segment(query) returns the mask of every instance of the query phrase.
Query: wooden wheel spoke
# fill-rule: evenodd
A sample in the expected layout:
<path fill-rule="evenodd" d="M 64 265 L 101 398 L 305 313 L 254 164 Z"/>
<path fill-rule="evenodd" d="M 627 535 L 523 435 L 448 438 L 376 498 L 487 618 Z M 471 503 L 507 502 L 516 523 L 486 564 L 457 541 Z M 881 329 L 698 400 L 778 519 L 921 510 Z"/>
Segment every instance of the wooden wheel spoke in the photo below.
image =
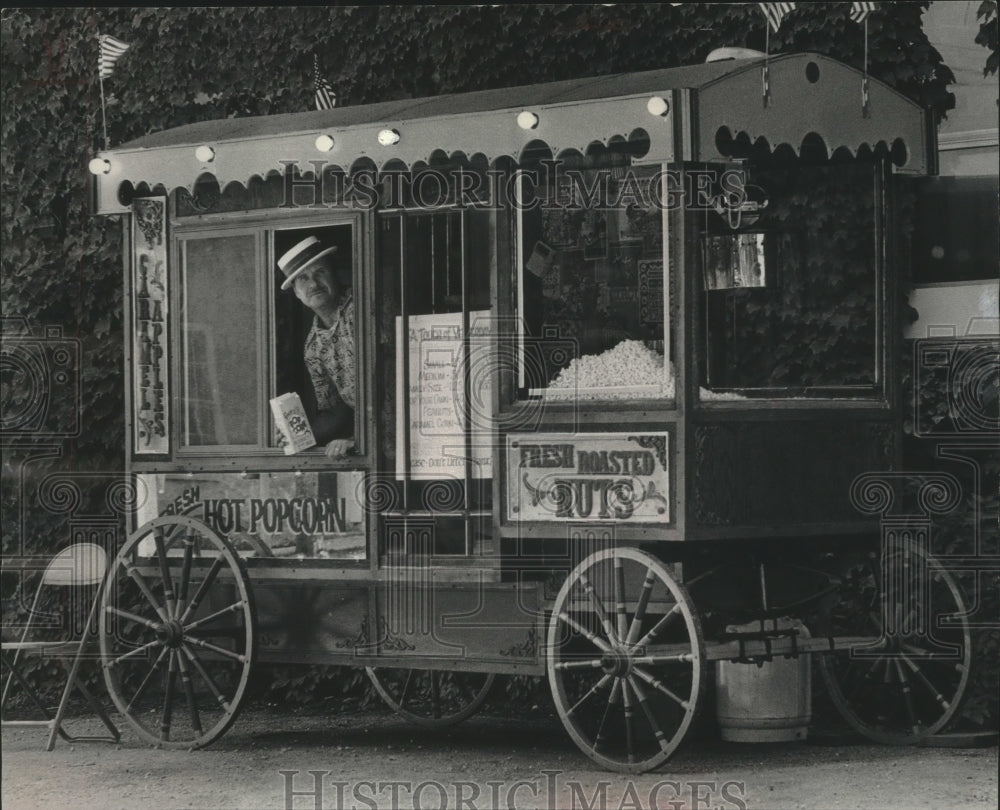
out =
<path fill-rule="evenodd" d="M 919 660 L 923 660 L 950 661 L 956 659 L 956 654 L 952 652 L 932 651 L 921 648 L 911 643 L 906 642 L 902 642 L 900 646 L 904 650 Z M 960 662 L 955 664 L 956 671 L 960 672 L 964 672 L 967 668 Z"/>
<path fill-rule="evenodd" d="M 475 698 L 475 693 L 469 686 L 465 679 L 460 675 L 456 675 L 454 681 L 458 690 L 467 701 L 472 702 Z"/>
<path fill-rule="evenodd" d="M 402 687 L 400 692 L 399 703 L 401 707 L 405 706 L 406 699 L 415 670 L 408 670 Z"/>
<path fill-rule="evenodd" d="M 204 580 L 200 583 L 199 587 L 191 601 L 186 607 L 180 617 L 181 625 L 185 624 L 196 611 L 202 600 L 212 585 L 225 564 L 225 555 L 220 552 L 212 564 Z"/>
<path fill-rule="evenodd" d="M 226 712 L 230 712 L 230 704 L 217 686 L 214 681 L 201 662 L 194 654 L 186 644 L 182 644 L 181 649 L 200 676 L 206 684 L 218 703 Z"/>
<path fill-rule="evenodd" d="M 627 761 L 630 765 L 635 763 L 635 756 L 633 728 L 634 707 L 630 696 L 628 682 L 626 679 L 622 679 L 621 684 L 623 707 L 626 735 L 626 751 Z"/>
<path fill-rule="evenodd" d="M 656 580 L 656 576 L 652 569 L 647 569 L 637 606 L 630 625 L 628 629 L 625 643 L 628 645 L 634 645 L 641 629 L 642 623 L 645 617 L 649 602 Z"/>
<path fill-rule="evenodd" d="M 913 662 L 909 656 L 902 655 L 902 659 L 911 672 L 939 705 L 946 710 L 950 707 L 950 704 L 939 690 L 933 684 L 918 666 Z"/>
<path fill-rule="evenodd" d="M 920 724 L 917 718 L 913 700 L 912 692 L 908 676 L 907 676 L 899 659 L 894 659 L 894 663 L 901 686 L 904 698 L 904 702 L 910 722 L 910 726 L 912 731 L 915 735 L 919 734 Z"/>
<path fill-rule="evenodd" d="M 672 691 L 661 681 L 640 667 L 634 665 L 632 672 L 647 683 L 656 690 L 669 698 L 686 710 L 689 708 L 689 702 L 678 696 Z"/>
<path fill-rule="evenodd" d="M 673 618 L 681 613 L 681 608 L 680 604 L 675 604 L 657 623 L 641 639 L 636 646 L 643 647 L 647 645 L 662 632 L 666 628 Z"/>
<path fill-rule="evenodd" d="M 134 694 L 126 707 L 126 714 L 130 712 L 152 682 L 153 677 L 161 666 L 170 651 L 168 647 L 164 647 Z"/>
<path fill-rule="evenodd" d="M 177 675 L 176 662 L 177 650 L 169 650 L 168 668 L 164 692 L 160 726 L 160 732 L 162 740 L 170 740 L 170 733 L 172 722 L 173 703 L 176 675 Z"/>
<path fill-rule="evenodd" d="M 220 609 L 209 615 L 195 621 L 185 626 L 185 632 L 192 631 L 228 614 L 233 613 L 238 613 L 246 607 L 246 603 L 243 599 L 232 604 Z"/>
<path fill-rule="evenodd" d="M 869 610 L 868 617 L 871 623 L 877 630 L 880 636 L 884 636 L 884 626 L 880 616 L 877 612 Z"/>
<path fill-rule="evenodd" d="M 641 708 L 654 735 L 661 750 L 665 752 L 670 752 L 669 742 L 659 725 L 650 705 L 644 690 L 636 679 L 629 676 L 628 681 L 638 700 Z"/>
<path fill-rule="evenodd" d="M 184 540 L 184 552 L 181 573 L 178 587 L 177 604 L 177 610 L 178 614 L 183 613 L 188 596 L 193 558 L 193 554 L 195 543 L 195 530 L 189 529 L 186 534 Z"/>
<path fill-rule="evenodd" d="M 566 611 L 559 614 L 559 619 L 567 624 L 583 636 L 603 652 L 611 652 L 611 646 L 607 643 L 582 626 L 582 625 L 570 616 Z"/>
<path fill-rule="evenodd" d="M 609 674 L 605 674 L 602 678 L 597 681 L 572 707 L 567 710 L 567 715 L 572 716 L 578 708 L 590 698 L 599 692 L 609 682 L 615 677 Z"/>
<path fill-rule="evenodd" d="M 137 569 L 131 562 L 123 563 L 126 573 L 135 583 L 160 618 L 162 622 L 166 623 L 170 619 L 166 611 L 153 594 L 141 573 Z"/>
<path fill-rule="evenodd" d="M 658 665 L 668 663 L 693 663 L 695 659 L 694 653 L 678 653 L 676 654 L 658 654 L 639 656 L 632 659 L 633 665 Z"/>
<path fill-rule="evenodd" d="M 574 661 L 561 661 L 553 664 L 554 669 L 559 670 L 590 669 L 595 668 L 600 668 L 602 664 L 602 658 Z"/>
<path fill-rule="evenodd" d="M 231 651 L 206 641 L 196 636 L 192 636 L 185 634 L 185 642 L 193 645 L 202 649 L 208 650 L 215 654 L 225 657 L 243 664 L 247 660 L 245 655 Z"/>
<path fill-rule="evenodd" d="M 876 680 L 876 671 L 879 666 L 886 663 L 887 659 L 882 655 L 870 663 L 868 668 L 860 678 L 855 683 L 850 695 L 846 695 L 848 703 L 853 703 L 855 699 L 863 688 L 866 689 Z M 848 666 L 852 668 L 858 659 L 851 659 Z"/>
<path fill-rule="evenodd" d="M 615 558 L 614 562 L 615 586 L 615 607 L 617 623 L 616 628 L 616 639 L 620 642 L 626 639 L 628 631 L 628 623 L 626 613 L 624 564 L 620 558 Z"/>
<path fill-rule="evenodd" d="M 618 641 L 617 635 L 609 620 L 603 603 L 586 574 L 581 573 L 579 577 L 579 581 L 592 605 L 595 612 L 607 638 L 613 642 Z"/>
<path fill-rule="evenodd" d="M 453 725 L 471 716 L 482 706 L 495 679 L 495 675 L 446 670 L 427 670 L 366 667 L 367 673 L 376 691 L 393 710 L 413 723 L 430 728 L 437 728 Z"/>
<path fill-rule="evenodd" d="M 622 684 L 622 679 L 616 677 L 610 691 L 599 726 L 595 735 L 592 749 L 595 753 L 599 748 L 606 744 L 606 738 L 604 735 L 604 731 L 607 721 L 618 701 Z"/>
<path fill-rule="evenodd" d="M 176 596 L 174 591 L 172 578 L 169 571 L 163 534 L 163 530 L 159 528 L 154 531 L 154 541 L 157 551 L 158 562 L 163 590 L 167 615 L 171 618 L 176 618 Z"/>
<path fill-rule="evenodd" d="M 108 661 L 106 666 L 113 667 L 118 666 L 123 662 L 130 659 L 138 657 L 149 650 L 162 644 L 158 639 L 147 643 L 124 654 Z"/>
<path fill-rule="evenodd" d="M 190 671 L 183 655 L 177 653 L 177 658 L 186 699 L 189 711 L 192 727 L 197 734 L 201 734 L 203 730 L 201 724 L 200 718 L 195 697 L 193 682 Z"/>
<path fill-rule="evenodd" d="M 435 670 L 431 670 L 431 693 L 432 715 L 435 719 L 440 718 L 441 714 L 440 685 L 439 673 Z"/>
<path fill-rule="evenodd" d="M 110 605 L 105 608 L 108 615 L 114 615 L 125 619 L 139 625 L 155 631 L 163 625 L 152 621 L 126 610 Z"/>

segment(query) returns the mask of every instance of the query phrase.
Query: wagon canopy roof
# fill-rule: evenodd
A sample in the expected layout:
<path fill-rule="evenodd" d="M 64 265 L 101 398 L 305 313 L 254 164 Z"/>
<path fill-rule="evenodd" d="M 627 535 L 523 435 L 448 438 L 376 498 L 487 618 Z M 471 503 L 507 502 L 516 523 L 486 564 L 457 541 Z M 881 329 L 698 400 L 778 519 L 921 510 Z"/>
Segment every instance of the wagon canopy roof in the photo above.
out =
<path fill-rule="evenodd" d="M 125 211 L 117 195 L 121 185 L 192 189 L 201 175 L 213 174 L 220 187 L 284 172 L 287 160 L 311 171 L 311 162 L 321 160 L 349 171 L 358 164 L 421 166 L 444 160 L 477 160 L 491 163 L 505 156 L 518 161 L 527 149 L 544 144 L 554 155 L 627 145 L 644 162 L 687 160 L 710 162 L 727 159 L 738 144 L 800 152 L 805 144 L 822 144 L 827 153 L 889 150 L 898 172 L 927 173 L 934 138 L 922 108 L 881 82 L 871 79 L 868 114 L 862 108 L 862 72 L 820 54 L 790 54 L 772 57 L 768 63 L 770 98 L 763 103 L 763 59 L 728 60 L 684 67 L 346 107 L 300 113 L 206 121 L 148 135 L 101 154 L 112 166 L 98 181 L 98 211 L 104 214 Z M 533 129 L 519 126 L 518 115 L 526 110 L 538 117 Z M 398 132 L 398 142 L 384 146 L 377 135 L 386 129 Z M 330 135 L 334 146 L 324 153 L 316 147 L 318 135 Z M 667 112 L 646 106 L 651 98 L 665 99 Z M 212 147 L 211 161 L 195 153 L 199 146 Z"/>

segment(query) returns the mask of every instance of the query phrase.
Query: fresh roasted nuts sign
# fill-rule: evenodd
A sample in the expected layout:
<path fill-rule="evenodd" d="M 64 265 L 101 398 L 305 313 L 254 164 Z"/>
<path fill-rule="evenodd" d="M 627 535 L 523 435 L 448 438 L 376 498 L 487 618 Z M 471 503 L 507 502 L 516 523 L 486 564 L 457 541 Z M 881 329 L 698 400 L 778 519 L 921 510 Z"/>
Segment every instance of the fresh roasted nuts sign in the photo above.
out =
<path fill-rule="evenodd" d="M 529 434 L 509 435 L 507 445 L 507 467 L 508 521 L 568 521 L 588 519 L 650 523 L 670 522 L 669 470 L 667 464 L 668 437 L 666 433 L 590 433 L 586 434 Z"/>

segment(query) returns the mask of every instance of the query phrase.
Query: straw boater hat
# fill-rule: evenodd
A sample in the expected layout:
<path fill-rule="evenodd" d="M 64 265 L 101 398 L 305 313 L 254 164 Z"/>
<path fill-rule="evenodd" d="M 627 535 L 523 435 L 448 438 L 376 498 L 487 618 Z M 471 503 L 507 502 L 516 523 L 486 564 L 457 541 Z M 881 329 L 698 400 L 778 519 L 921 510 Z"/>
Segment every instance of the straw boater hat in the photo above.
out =
<path fill-rule="evenodd" d="M 337 246 L 325 246 L 314 236 L 309 236 L 302 240 L 282 255 L 277 261 L 277 265 L 286 277 L 281 286 L 282 291 L 291 287 L 296 277 L 308 266 L 323 257 L 337 251 Z"/>

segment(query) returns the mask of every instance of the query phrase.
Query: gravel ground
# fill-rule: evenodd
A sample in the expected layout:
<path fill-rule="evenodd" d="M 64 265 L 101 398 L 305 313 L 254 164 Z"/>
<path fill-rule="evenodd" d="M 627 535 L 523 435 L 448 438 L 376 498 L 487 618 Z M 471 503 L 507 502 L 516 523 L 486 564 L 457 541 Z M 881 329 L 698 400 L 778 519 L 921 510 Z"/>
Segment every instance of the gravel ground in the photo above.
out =
<path fill-rule="evenodd" d="M 4 810 L 67 808 L 74 810 L 164 810 L 176 808 L 270 810 L 370 808 L 590 808 L 597 810 L 657 807 L 666 810 L 775 810 L 782 808 L 869 810 L 873 808 L 948 810 L 998 807 L 997 748 L 900 748 L 859 744 L 788 743 L 763 745 L 733 744 L 707 739 L 689 741 L 659 772 L 630 778 L 592 768 L 555 719 L 513 720 L 481 715 L 449 730 L 421 730 L 383 711 L 329 714 L 281 711 L 263 706 L 244 711 L 228 734 L 207 750 L 193 752 L 150 750 L 126 726 L 121 745 L 58 743 L 54 752 L 45 752 L 43 729 L 4 729 L 2 796 Z"/>

